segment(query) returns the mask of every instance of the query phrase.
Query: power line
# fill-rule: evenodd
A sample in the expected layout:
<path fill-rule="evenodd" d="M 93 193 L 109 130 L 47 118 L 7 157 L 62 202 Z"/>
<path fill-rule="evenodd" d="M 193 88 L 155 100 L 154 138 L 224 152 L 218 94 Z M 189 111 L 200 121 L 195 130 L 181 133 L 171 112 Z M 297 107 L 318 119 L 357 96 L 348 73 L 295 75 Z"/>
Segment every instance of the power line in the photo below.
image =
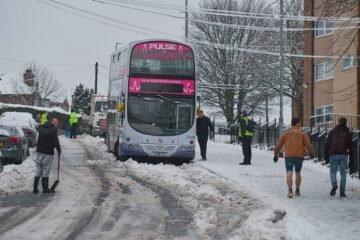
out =
<path fill-rule="evenodd" d="M 123 30 L 134 33 L 141 34 L 150 35 L 150 33 L 148 32 L 141 31 L 117 25 L 106 22 L 87 16 L 76 13 L 63 8 L 50 4 L 49 3 L 42 0 L 36 0 L 39 1 L 41 3 L 49 6 L 63 11 L 79 17 L 87 19 L 101 24 L 109 26 L 115 28 Z"/>
<path fill-rule="evenodd" d="M 227 27 L 231 28 L 248 30 L 257 31 L 261 31 L 280 32 L 279 28 L 275 27 L 267 27 L 247 26 L 235 24 L 220 23 L 190 18 L 189 18 L 162 13 L 148 10 L 132 7 L 127 6 L 125 5 L 106 2 L 105 1 L 110 1 L 112 0 L 106 0 L 104 1 L 100 0 L 93 0 L 91 1 L 97 2 L 101 4 L 105 4 L 134 10 L 164 16 L 174 18 L 176 19 L 187 20 L 191 22 L 202 23 L 222 27 Z M 284 30 L 282 31 L 289 32 L 296 32 L 311 31 L 324 30 L 324 28 L 284 28 Z M 346 26 L 342 27 L 338 27 L 326 28 L 328 30 L 351 30 L 360 29 L 360 27 L 358 26 Z"/>
<path fill-rule="evenodd" d="M 124 0 L 107 0 L 107 1 L 139 6 L 139 5 L 151 8 L 170 10 L 185 11 L 196 14 L 199 13 L 210 15 L 215 15 L 231 17 L 238 17 L 260 19 L 269 19 L 280 20 L 281 16 L 284 20 L 295 21 L 311 21 L 316 22 L 320 21 L 339 22 L 351 22 L 356 23 L 360 22 L 360 18 L 346 18 L 326 17 L 306 16 L 296 15 L 298 16 L 286 15 L 281 15 L 262 13 L 247 12 L 227 10 L 198 8 L 188 7 L 187 9 L 181 6 L 177 6 L 168 4 L 156 4 L 146 1 L 130 0 L 132 1 Z"/>
<path fill-rule="evenodd" d="M 250 53 L 257 54 L 277 56 L 279 56 L 279 53 L 266 51 L 256 50 L 252 49 L 240 48 L 232 45 L 226 44 L 212 43 L 204 41 L 200 41 L 189 38 L 188 40 L 189 42 L 199 46 L 211 47 L 213 48 L 233 50 Z M 290 57 L 313 58 L 337 59 L 341 57 L 339 56 L 323 56 L 311 55 L 291 54 L 288 53 L 283 56 Z M 72 12 L 61 8 L 58 9 L 60 9 L 64 11 L 69 12 L 76 15 L 111 26 L 119 28 L 124 29 L 131 32 L 140 32 L 144 34 L 144 32 L 132 29 L 120 27 L 120 26 L 100 21 L 96 20 L 96 19 L 81 15 Z M 103 17 L 107 19 L 112 19 L 112 21 L 118 21 L 113 19 L 102 15 L 96 14 L 94 14 L 91 12 L 77 8 L 73 8 L 72 6 L 65 4 L 66 5 L 70 8 L 75 9 L 79 11 L 87 12 L 87 14 L 94 15 L 98 17 Z M 163 34 L 155 33 L 156 34 L 163 37 L 169 37 L 172 35 L 167 34 L 161 35 Z M 57 8 L 59 7 L 46 3 L 44 4 L 46 4 L 56 8 Z M 56 2 L 58 1 L 51 0 L 47 0 L 52 2 Z M 44 3 L 43 0 L 37 0 L 39 1 L 43 3 Z M 175 39 L 177 38 L 183 40 L 185 39 L 177 37 Z M 153 31 L 150 28 L 149 31 Z M 145 33 L 145 34 L 149 34 L 150 33 Z"/>
<path fill-rule="evenodd" d="M 161 34 L 167 34 L 156 30 L 143 27 L 135 24 L 117 19 L 113 18 L 86 10 L 80 8 L 67 4 L 54 0 L 46 0 L 48 1 L 55 4 L 63 6 L 67 8 L 68 8 L 79 11 L 80 12 L 86 13 L 86 14 L 94 16 L 105 19 L 109 21 L 110 21 L 133 27 L 138 28 L 143 30 L 141 31 L 149 31 L 153 33 Z"/>

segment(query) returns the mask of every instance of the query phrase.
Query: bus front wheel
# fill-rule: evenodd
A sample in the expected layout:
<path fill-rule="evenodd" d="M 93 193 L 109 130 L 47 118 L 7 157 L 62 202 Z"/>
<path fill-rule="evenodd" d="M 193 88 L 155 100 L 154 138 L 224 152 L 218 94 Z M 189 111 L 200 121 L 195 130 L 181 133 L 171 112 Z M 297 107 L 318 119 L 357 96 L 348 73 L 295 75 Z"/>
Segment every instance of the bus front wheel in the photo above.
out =
<path fill-rule="evenodd" d="M 117 160 L 124 161 L 128 160 L 128 158 L 126 157 L 121 156 L 119 153 L 119 140 L 117 140 L 114 147 L 114 153 L 115 155 Z"/>

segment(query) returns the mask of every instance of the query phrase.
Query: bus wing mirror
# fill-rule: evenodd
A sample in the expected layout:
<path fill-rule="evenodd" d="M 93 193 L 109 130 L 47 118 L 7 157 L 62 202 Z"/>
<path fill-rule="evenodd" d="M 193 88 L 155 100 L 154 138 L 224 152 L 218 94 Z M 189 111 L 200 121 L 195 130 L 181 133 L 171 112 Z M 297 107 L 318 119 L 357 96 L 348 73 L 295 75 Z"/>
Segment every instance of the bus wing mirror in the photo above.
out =
<path fill-rule="evenodd" d="M 118 109 L 117 107 L 118 112 L 125 112 L 125 103 L 124 102 L 120 102 L 119 104 L 118 102 Z"/>

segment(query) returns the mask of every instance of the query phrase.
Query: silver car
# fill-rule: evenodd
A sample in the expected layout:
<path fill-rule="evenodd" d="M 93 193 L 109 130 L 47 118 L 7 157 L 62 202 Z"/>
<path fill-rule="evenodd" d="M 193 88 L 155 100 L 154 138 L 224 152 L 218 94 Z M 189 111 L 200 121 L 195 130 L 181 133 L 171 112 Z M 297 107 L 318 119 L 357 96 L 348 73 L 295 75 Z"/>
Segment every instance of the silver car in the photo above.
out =
<path fill-rule="evenodd" d="M 29 150 L 28 142 L 23 131 L 20 127 L 16 126 L 0 125 L 0 151 L 2 152 L 3 158 L 5 163 L 10 163 L 21 164 L 27 156 Z"/>
<path fill-rule="evenodd" d="M 36 145 L 37 133 L 36 127 L 36 123 L 31 114 L 30 113 L 20 112 L 5 112 L 1 115 L 0 120 L 0 124 L 20 126 L 23 130 L 28 141 L 30 147 L 35 147 Z"/>

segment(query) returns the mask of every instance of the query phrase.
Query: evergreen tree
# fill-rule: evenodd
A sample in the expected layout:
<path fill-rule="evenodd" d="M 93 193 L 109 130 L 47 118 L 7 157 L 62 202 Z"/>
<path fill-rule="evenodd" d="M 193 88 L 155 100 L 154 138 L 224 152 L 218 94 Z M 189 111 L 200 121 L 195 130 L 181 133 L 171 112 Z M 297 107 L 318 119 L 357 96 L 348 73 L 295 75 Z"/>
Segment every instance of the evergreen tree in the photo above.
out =
<path fill-rule="evenodd" d="M 94 90 L 93 89 L 85 88 L 84 85 L 80 84 L 77 86 L 76 86 L 75 90 L 72 96 L 72 110 L 73 110 L 78 113 L 82 112 L 88 115 L 90 115 L 90 107 L 91 96 L 94 92 Z"/>

